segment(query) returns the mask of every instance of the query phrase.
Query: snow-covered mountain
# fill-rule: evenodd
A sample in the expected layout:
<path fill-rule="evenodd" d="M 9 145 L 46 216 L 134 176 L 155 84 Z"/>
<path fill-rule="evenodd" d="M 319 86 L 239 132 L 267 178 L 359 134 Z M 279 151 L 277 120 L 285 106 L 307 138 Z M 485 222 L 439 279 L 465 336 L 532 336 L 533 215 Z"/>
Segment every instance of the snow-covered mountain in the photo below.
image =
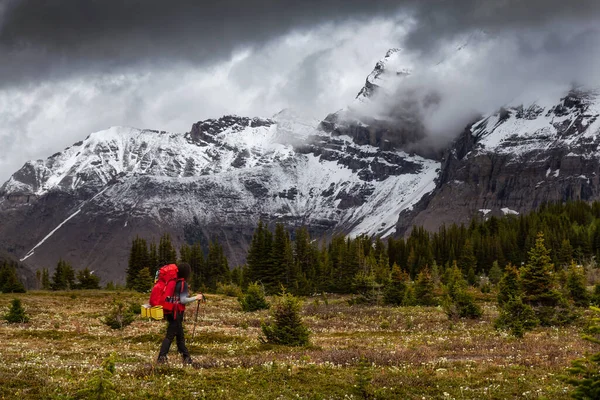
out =
<path fill-rule="evenodd" d="M 270 223 L 281 221 L 290 227 L 308 225 L 314 237 L 328 237 L 337 232 L 386 236 L 403 234 L 414 223 L 433 229 L 445 222 L 467 222 L 471 217 L 527 212 L 544 201 L 600 198 L 598 154 L 600 147 L 600 99 L 594 92 L 574 91 L 550 103 L 507 107 L 470 125 L 448 149 L 441 151 L 422 145 L 428 137 L 423 122 L 412 111 L 412 101 L 431 100 L 429 93 L 403 98 L 402 102 L 382 111 L 375 106 L 382 100 L 389 103 L 412 69 L 399 49 L 393 49 L 378 63 L 353 103 L 321 121 L 305 120 L 287 109 L 269 119 L 228 116 L 194 123 L 187 134 L 119 127 L 97 132 L 45 160 L 29 161 L 0 188 L 0 246 L 35 268 L 52 267 L 60 257 L 79 267 L 90 267 L 107 280 L 123 280 L 130 243 L 136 235 L 155 240 L 164 232 L 170 233 L 176 243 L 218 240 L 225 246 L 232 265 L 241 264 L 259 218 Z"/>
<path fill-rule="evenodd" d="M 289 227 L 308 225 L 314 235 L 326 237 L 336 232 L 354 234 L 393 235 L 399 212 L 412 207 L 424 194 L 433 191 L 441 162 L 403 151 L 401 147 L 379 140 L 367 140 L 357 135 L 326 131 L 318 121 L 303 120 L 287 109 L 269 119 L 228 116 L 195 123 L 187 134 L 117 127 L 93 133 L 83 140 L 46 159 L 28 162 L 1 187 L 0 212 L 3 223 L 0 229 L 0 243 L 21 259 L 36 267 L 51 266 L 61 257 L 96 270 L 106 279 L 122 279 L 131 240 L 137 235 L 157 239 L 162 232 L 170 232 L 177 242 L 216 239 L 225 244 L 233 264 L 242 263 L 251 234 L 259 219 L 271 222 L 284 221 Z"/>
<path fill-rule="evenodd" d="M 576 200 L 594 201 L 600 199 L 600 95 L 594 90 L 573 89 L 560 99 L 503 108 L 496 113 L 481 119 L 468 127 L 445 154 L 440 176 L 435 190 L 423 198 L 413 210 L 404 212 L 399 221 L 398 229 L 402 231 L 413 224 L 425 225 L 428 229 L 435 229 L 443 223 L 466 222 L 474 216 L 486 217 L 529 212 L 545 202 Z"/>

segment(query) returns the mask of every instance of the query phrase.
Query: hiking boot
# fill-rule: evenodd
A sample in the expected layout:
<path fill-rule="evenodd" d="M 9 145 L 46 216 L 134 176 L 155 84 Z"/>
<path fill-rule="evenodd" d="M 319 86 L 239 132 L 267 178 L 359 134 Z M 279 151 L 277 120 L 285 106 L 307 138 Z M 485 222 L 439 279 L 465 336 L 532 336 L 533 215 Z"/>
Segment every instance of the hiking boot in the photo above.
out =
<path fill-rule="evenodd" d="M 168 361 L 167 357 L 165 356 L 159 356 L 157 360 L 157 364 L 166 364 Z"/>
<path fill-rule="evenodd" d="M 189 356 L 184 356 L 182 361 L 184 365 L 192 365 L 193 363 L 193 361 L 191 357 Z"/>

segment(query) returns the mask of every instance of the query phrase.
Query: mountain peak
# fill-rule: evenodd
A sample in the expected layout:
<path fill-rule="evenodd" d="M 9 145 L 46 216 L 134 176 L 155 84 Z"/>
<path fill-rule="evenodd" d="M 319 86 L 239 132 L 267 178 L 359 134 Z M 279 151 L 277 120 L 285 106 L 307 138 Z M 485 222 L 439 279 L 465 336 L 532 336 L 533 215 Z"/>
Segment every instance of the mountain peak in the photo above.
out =
<path fill-rule="evenodd" d="M 411 74 L 412 68 L 407 67 L 408 61 L 403 58 L 402 50 L 398 48 L 392 48 L 386 52 L 385 57 L 376 64 L 373 70 L 366 79 L 365 85 L 363 87 L 356 96 L 356 99 L 360 100 L 372 97 L 375 92 L 390 79 L 407 76 Z"/>

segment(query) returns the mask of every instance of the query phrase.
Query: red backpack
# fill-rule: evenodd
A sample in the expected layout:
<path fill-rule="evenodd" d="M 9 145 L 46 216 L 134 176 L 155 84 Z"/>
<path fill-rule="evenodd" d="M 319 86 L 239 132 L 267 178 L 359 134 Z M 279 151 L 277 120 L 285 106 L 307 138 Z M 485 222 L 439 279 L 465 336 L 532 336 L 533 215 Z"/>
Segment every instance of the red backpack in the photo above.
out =
<path fill-rule="evenodd" d="M 149 302 L 150 306 L 162 306 L 165 313 L 184 311 L 185 306 L 179 303 L 179 294 L 174 293 L 177 282 L 184 281 L 182 278 L 178 279 L 177 277 L 178 269 L 176 264 L 170 264 L 162 267 L 157 273 L 158 277 L 154 286 L 151 292 Z"/>

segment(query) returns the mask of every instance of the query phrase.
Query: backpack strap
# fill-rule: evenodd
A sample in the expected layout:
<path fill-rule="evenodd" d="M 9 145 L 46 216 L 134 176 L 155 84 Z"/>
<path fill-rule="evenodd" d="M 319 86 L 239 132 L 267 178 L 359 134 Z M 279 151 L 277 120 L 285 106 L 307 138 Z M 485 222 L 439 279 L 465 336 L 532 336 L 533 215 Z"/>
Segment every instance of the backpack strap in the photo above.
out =
<path fill-rule="evenodd" d="M 173 293 L 174 300 L 174 304 L 173 311 L 174 317 L 176 320 L 178 312 L 183 312 L 184 310 L 180 302 L 181 292 L 182 292 L 184 288 L 185 280 L 182 278 L 177 278 L 174 290 L 174 295 Z"/>

